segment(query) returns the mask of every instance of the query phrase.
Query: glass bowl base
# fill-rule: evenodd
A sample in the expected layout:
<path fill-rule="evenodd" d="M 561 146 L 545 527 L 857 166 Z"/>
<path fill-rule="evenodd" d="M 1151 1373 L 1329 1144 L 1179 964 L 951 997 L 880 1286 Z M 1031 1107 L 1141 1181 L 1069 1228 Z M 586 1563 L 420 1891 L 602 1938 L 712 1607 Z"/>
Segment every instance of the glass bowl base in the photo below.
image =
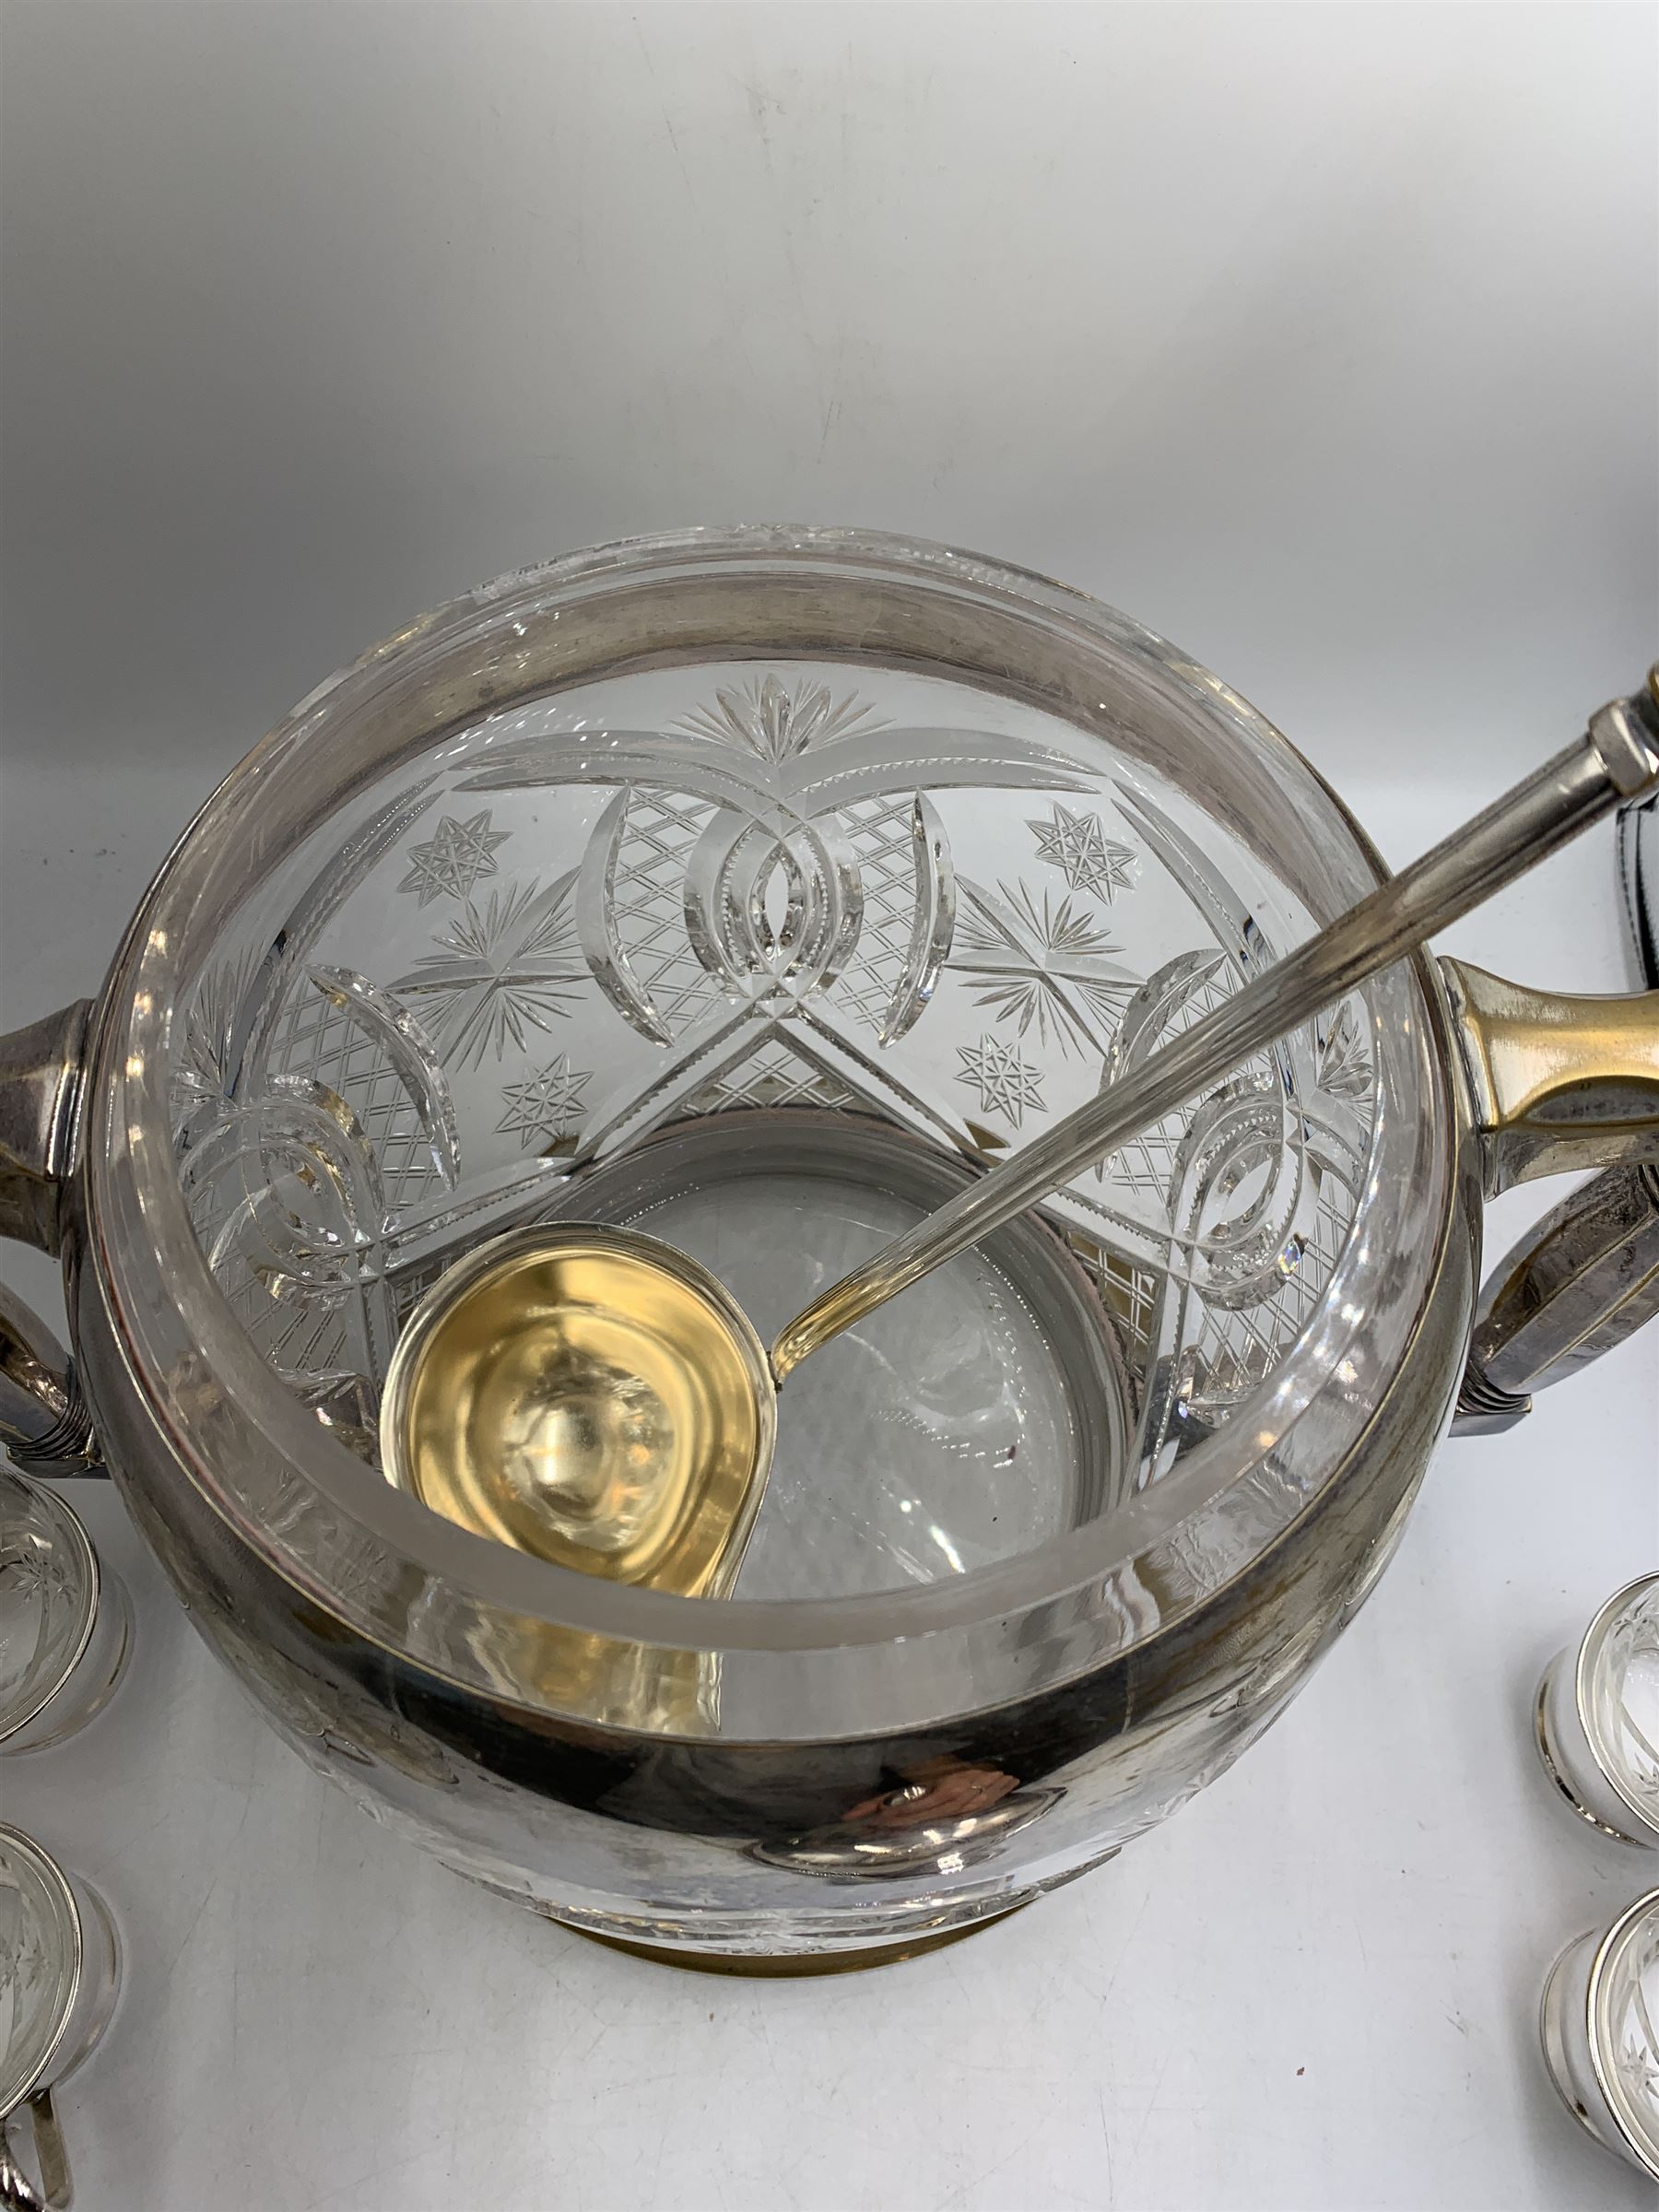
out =
<path fill-rule="evenodd" d="M 878 1944 L 819 1953 L 742 1953 L 702 1951 L 688 1947 L 654 1944 L 591 1928 L 572 1927 L 572 1932 L 606 1947 L 655 1964 L 686 1971 L 734 1978 L 801 1979 L 865 1971 L 913 1959 L 954 1944 L 1010 1919 L 1035 1900 L 1030 1896 L 958 1925 Z"/>
<path fill-rule="evenodd" d="M 1029 1216 L 940 1268 L 803 1363 L 780 1392 L 773 1469 L 734 1594 L 743 1599 L 844 1596 L 938 1580 L 1014 1557 L 1113 1508 L 1126 1485 L 1133 1395 L 1100 1292 L 1063 1237 Z M 677 1248 L 708 1269 L 747 1313 L 764 1343 L 829 1283 L 961 1187 L 974 1171 L 949 1154 L 869 1118 L 781 1109 L 704 1117 L 574 1179 L 543 1217 L 620 1223 Z"/>

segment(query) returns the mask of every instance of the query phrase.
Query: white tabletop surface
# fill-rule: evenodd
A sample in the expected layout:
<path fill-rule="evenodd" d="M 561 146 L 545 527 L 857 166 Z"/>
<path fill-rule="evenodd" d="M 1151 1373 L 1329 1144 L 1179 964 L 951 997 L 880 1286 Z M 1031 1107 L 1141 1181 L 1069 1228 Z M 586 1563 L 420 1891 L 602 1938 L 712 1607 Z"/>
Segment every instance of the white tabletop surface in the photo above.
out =
<path fill-rule="evenodd" d="M 609 1953 L 465 1884 L 365 1817 L 279 1744 L 199 1642 L 103 1484 L 73 1492 L 137 1605 L 136 1656 L 115 1706 L 68 1747 L 0 1765 L 5 1813 L 93 1878 L 115 1909 L 126 1943 L 125 1994 L 106 2042 L 60 2099 L 84 2212 L 601 2208 L 947 2207 L 1253 2208 L 1652 2206 L 1652 2189 L 1588 2140 L 1554 2098 L 1536 2049 L 1537 1993 L 1557 1949 L 1659 1881 L 1659 1858 L 1599 1841 L 1550 1797 L 1529 1744 L 1528 1702 L 1540 1668 L 1608 1593 L 1658 1556 L 1659 1364 L 1651 1335 L 1544 1399 L 1516 1432 L 1444 1445 L 1398 1556 L 1372 1601 L 1281 1723 L 1200 1799 L 1097 1874 L 958 1947 L 861 1977 L 759 1983 L 677 1973 Z M 7 805 L 29 808 L 29 841 L 11 877 L 1 1020 L 21 1022 L 96 984 L 116 933 L 201 780 L 106 760 L 95 782 L 46 768 L 8 776 Z M 1605 831 L 1456 932 L 1454 948 L 1530 982 L 1594 989 L 1629 985 Z M 1443 790 L 1352 794 L 1390 856 L 1403 860 L 1482 794 Z M 1540 1184 L 1495 1208 L 1493 1253 L 1559 1192 Z M 47 1264 L 8 1250 L 2 1271 L 31 1297 L 51 1293 Z"/>

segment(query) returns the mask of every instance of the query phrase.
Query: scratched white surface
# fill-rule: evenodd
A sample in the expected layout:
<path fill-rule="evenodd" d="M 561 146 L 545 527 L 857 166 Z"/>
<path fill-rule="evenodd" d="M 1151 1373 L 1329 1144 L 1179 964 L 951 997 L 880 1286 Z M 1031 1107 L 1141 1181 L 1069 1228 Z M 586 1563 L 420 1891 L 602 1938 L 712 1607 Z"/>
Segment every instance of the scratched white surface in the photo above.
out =
<path fill-rule="evenodd" d="M 1549 1797 L 1527 1741 L 1527 1700 L 1540 1666 L 1611 1588 L 1658 1557 L 1659 1363 L 1650 1336 L 1549 1395 L 1512 1436 L 1445 1445 L 1396 1561 L 1370 1606 L 1282 1724 L 1202 1798 L 1099 1874 L 952 1951 L 866 1976 L 791 1985 L 688 1977 L 614 1956 L 468 1887 L 365 1818 L 279 1745 L 199 1644 L 104 1488 L 75 1488 L 138 1604 L 134 1671 L 108 1715 L 64 1749 L 0 1766 L 5 1812 L 95 1878 L 114 1906 L 127 1940 L 127 1993 L 106 2043 L 62 2098 L 84 2212 L 406 2212 L 459 2206 L 666 2212 L 1086 2206 L 1144 2212 L 1652 2206 L 1651 2191 L 1586 2138 L 1558 2104 L 1535 2050 L 1535 1999 L 1557 1948 L 1659 1879 L 1659 1859 L 1599 1841 Z M 44 770 L 8 786 L 32 826 L 12 860 L 11 947 L 0 1019 L 18 1020 L 93 982 L 147 869 L 195 793 L 177 772 L 87 782 Z M 1529 980 L 1611 989 L 1627 982 L 1605 834 L 1462 927 L 1457 947 Z M 1468 809 L 1473 791 L 1380 792 L 1359 810 L 1398 860 Z M 1494 1250 L 1550 1194 L 1538 1185 L 1504 1202 Z M 8 1250 L 3 1272 L 36 1297 L 51 1288 L 44 1264 Z M 16 897 L 26 864 L 39 898 Z"/>

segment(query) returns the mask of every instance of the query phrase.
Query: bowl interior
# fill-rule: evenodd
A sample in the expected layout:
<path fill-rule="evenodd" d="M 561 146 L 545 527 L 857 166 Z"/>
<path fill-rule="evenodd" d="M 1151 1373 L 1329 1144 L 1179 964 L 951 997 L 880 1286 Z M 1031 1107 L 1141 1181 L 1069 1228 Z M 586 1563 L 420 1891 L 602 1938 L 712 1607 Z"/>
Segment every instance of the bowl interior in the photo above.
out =
<path fill-rule="evenodd" d="M 939 1179 L 896 1173 L 906 1155 L 972 1170 L 1000 1159 L 1213 1006 L 1313 926 L 1300 895 L 1151 764 L 1031 703 L 907 667 L 726 656 L 625 672 L 476 716 L 389 770 L 280 861 L 223 932 L 187 997 L 173 1071 L 174 1146 L 194 1226 L 220 1288 L 268 1362 L 307 1404 L 373 1406 L 411 1308 L 447 1265 L 501 1230 L 559 1215 L 617 1213 L 689 1251 L 734 1288 L 764 1339 L 820 1288 L 945 1194 Z M 1050 1232 L 965 1256 L 816 1359 L 782 1401 L 780 1476 L 765 1504 L 745 1592 L 824 1597 L 964 1573 L 1098 1516 L 1154 1482 L 1266 1382 L 1316 1312 L 1354 1220 L 1370 1145 L 1376 1071 L 1366 1006 L 1356 998 L 1077 1179 L 1043 1209 Z M 673 1189 L 638 1190 L 629 1160 L 675 1141 Z"/>

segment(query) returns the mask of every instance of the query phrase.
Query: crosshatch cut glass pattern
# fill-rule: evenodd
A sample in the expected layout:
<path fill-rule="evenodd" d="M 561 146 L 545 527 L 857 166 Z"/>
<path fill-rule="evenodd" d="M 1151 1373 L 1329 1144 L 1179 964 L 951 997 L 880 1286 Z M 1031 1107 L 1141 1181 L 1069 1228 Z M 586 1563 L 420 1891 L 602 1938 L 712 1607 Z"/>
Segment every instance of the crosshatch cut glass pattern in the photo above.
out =
<path fill-rule="evenodd" d="M 449 736 L 307 845 L 198 981 L 174 1041 L 175 1149 L 198 1236 L 222 1290 L 274 1369 L 370 1459 L 376 1397 L 402 1317 L 446 1265 L 484 1236 L 574 1203 L 589 1179 L 662 1134 L 732 1112 L 875 1117 L 938 1154 L 994 1162 L 1201 1017 L 1312 928 L 1303 909 L 1217 825 L 1153 775 L 1059 718 L 935 677 L 826 665 L 733 663 L 635 672 L 513 708 Z M 1261 1387 L 1314 1315 L 1352 1222 L 1372 1129 L 1374 1081 L 1365 1006 L 1358 996 L 1080 1176 L 1045 1207 L 1124 1355 L 1131 1447 L 1100 1509 L 1148 1482 Z M 860 1450 L 904 1457 L 907 1424 L 895 1411 L 889 1438 L 861 1425 Z M 899 1579 L 961 1567 L 947 1540 Z M 902 1348 L 901 1302 L 865 1329 Z M 853 1207 L 839 1265 L 851 1265 L 879 1240 L 857 1241 Z M 824 1270 L 776 1292 L 798 1304 L 830 1277 Z M 794 1308 L 754 1313 L 764 1335 Z M 723 1272 L 719 1236 L 700 1256 Z"/>

